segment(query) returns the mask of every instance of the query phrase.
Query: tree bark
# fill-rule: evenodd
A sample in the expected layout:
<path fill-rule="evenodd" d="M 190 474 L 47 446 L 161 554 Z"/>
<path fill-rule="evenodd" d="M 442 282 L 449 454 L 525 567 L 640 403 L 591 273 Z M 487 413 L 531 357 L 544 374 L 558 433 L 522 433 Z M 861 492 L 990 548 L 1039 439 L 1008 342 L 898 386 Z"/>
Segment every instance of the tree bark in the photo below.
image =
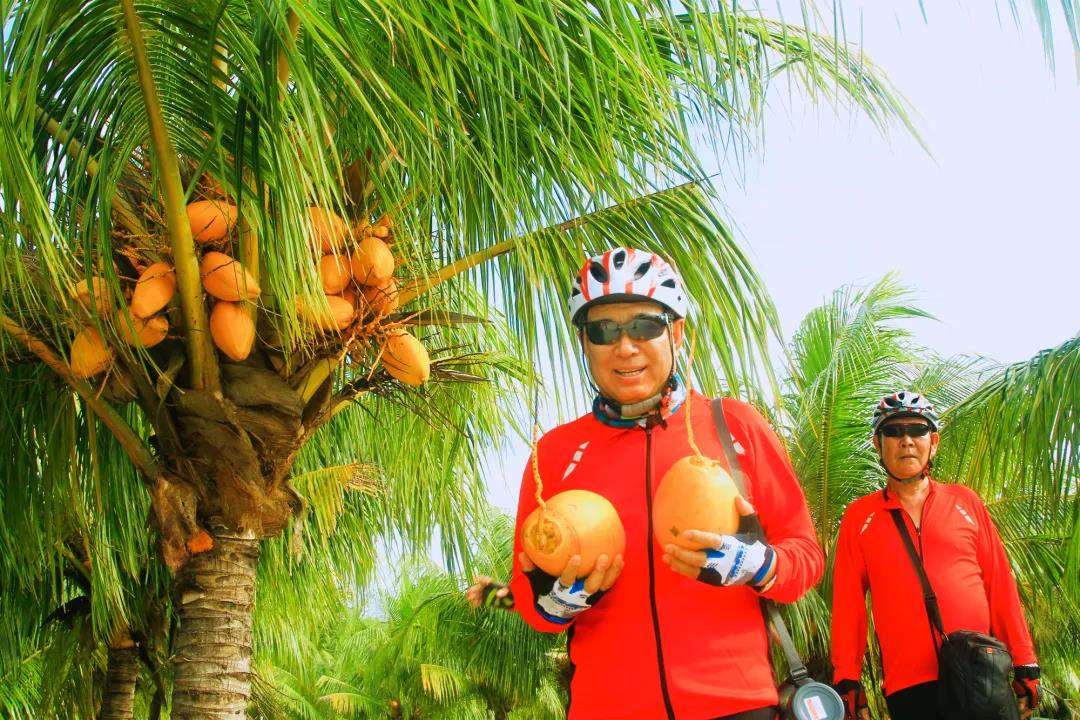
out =
<path fill-rule="evenodd" d="M 108 654 L 108 662 L 106 684 L 103 700 L 98 716 L 99 720 L 131 720 L 134 716 L 134 695 L 139 669 L 138 649 L 134 647 L 121 648 L 110 647 Z"/>
<path fill-rule="evenodd" d="M 174 652 L 174 683 L 171 720 L 244 720 L 251 692 L 250 671 L 252 652 L 252 613 L 254 604 L 256 563 L 259 553 L 259 541 L 253 532 L 237 532 L 217 530 L 214 550 L 194 556 L 185 567 L 177 579 L 175 601 L 180 621 Z"/>

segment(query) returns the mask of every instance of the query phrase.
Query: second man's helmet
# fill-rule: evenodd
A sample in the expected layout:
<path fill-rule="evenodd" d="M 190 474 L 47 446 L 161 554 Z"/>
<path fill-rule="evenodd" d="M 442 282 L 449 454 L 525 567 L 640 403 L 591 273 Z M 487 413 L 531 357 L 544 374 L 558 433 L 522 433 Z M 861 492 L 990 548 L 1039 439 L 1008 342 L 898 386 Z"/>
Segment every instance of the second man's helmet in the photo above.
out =
<path fill-rule="evenodd" d="M 921 417 L 927 420 L 932 430 L 937 432 L 939 423 L 939 417 L 933 405 L 920 394 L 907 390 L 903 390 L 883 397 L 875 408 L 872 420 L 873 433 L 876 433 L 882 424 L 888 420 L 901 417 Z"/>

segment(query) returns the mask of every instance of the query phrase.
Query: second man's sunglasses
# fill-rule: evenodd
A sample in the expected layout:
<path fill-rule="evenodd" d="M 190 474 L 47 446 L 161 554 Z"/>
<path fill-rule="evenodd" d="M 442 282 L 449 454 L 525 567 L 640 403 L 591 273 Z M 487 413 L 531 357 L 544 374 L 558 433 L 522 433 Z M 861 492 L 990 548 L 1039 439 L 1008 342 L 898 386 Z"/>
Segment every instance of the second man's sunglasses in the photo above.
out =
<path fill-rule="evenodd" d="M 922 437 L 928 434 L 931 430 L 929 424 L 918 423 L 916 424 L 895 424 L 883 426 L 880 430 L 881 434 L 890 438 L 899 438 L 905 435 L 912 437 Z"/>
<path fill-rule="evenodd" d="M 585 322 L 583 327 L 588 340 L 592 343 L 598 345 L 609 345 L 617 342 L 624 331 L 632 340 L 639 341 L 650 340 L 660 337 L 668 327 L 668 317 L 665 313 L 660 315 L 640 315 L 624 323 L 620 323 L 609 319 L 604 319 Z"/>

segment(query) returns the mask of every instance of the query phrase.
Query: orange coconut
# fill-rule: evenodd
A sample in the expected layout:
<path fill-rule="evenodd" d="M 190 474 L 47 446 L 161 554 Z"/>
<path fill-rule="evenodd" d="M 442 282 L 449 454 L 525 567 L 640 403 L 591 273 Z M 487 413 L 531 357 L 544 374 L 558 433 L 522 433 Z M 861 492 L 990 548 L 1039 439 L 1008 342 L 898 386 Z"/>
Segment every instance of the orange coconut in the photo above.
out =
<path fill-rule="evenodd" d="M 430 360 L 427 352 L 423 345 L 416 337 L 405 331 L 400 331 L 392 334 L 388 337 L 384 346 L 381 359 L 389 374 L 403 383 L 415 386 L 421 385 L 427 381 L 430 375 Z"/>
<path fill-rule="evenodd" d="M 339 294 L 342 298 L 348 302 L 352 307 L 356 308 L 359 300 L 359 296 L 355 287 L 352 283 L 349 283 Z"/>
<path fill-rule="evenodd" d="M 362 287 L 362 294 L 370 311 L 377 316 L 382 316 L 394 311 L 398 306 L 398 288 L 395 280 L 391 278 L 380 286 L 372 286 L 366 285 Z"/>
<path fill-rule="evenodd" d="M 148 318 L 156 313 L 168 304 L 176 291 L 177 285 L 174 268 L 168 262 L 157 262 L 147 267 L 140 276 L 136 284 L 130 305 L 131 314 L 139 318 Z"/>
<path fill-rule="evenodd" d="M 200 264 L 200 272 L 203 286 L 207 293 L 218 299 L 233 302 L 258 299 L 261 291 L 253 277 L 240 262 L 223 253 L 213 251 L 205 253 Z"/>
<path fill-rule="evenodd" d="M 193 202 L 187 205 L 187 214 L 193 238 L 197 243 L 210 243 L 219 242 L 226 237 L 236 221 L 237 215 L 237 207 L 222 200 L 202 200 Z"/>
<path fill-rule="evenodd" d="M 96 329 L 88 326 L 83 328 L 75 337 L 70 348 L 70 367 L 73 374 L 78 378 L 85 379 L 105 371 L 112 363 L 114 354 L 112 349 L 108 347 Z"/>
<path fill-rule="evenodd" d="M 83 279 L 77 282 L 75 288 L 75 297 L 82 306 L 89 312 L 93 306 L 98 315 L 107 315 L 112 309 L 112 299 L 109 288 L 102 278 L 95 276 L 89 280 Z M 93 292 L 91 298 L 91 288 Z"/>
<path fill-rule="evenodd" d="M 740 518 L 735 501 L 739 493 L 730 475 L 720 462 L 706 457 L 693 455 L 685 457 L 674 463 L 664 475 L 654 495 L 652 512 L 654 532 L 657 542 L 662 546 L 670 543 L 692 550 L 703 549 L 701 545 L 680 538 L 682 531 L 689 529 L 719 534 L 734 534 L 738 529 Z"/>
<path fill-rule="evenodd" d="M 136 345 L 148 348 L 157 345 L 165 339 L 168 333 L 169 325 L 168 320 L 162 316 L 155 316 L 148 318 L 135 317 L 133 312 L 121 315 L 116 321 L 116 330 L 121 339 L 129 345 Z"/>
<path fill-rule="evenodd" d="M 336 254 L 323 255 L 320 261 L 319 272 L 323 290 L 328 295 L 341 293 L 351 281 L 352 278 L 349 259 L 345 256 Z"/>
<path fill-rule="evenodd" d="M 215 304 L 210 317 L 211 336 L 215 345 L 227 356 L 236 361 L 241 361 L 248 357 L 252 349 L 256 334 L 256 328 L 248 308 L 243 303 L 220 301 Z"/>
<path fill-rule="evenodd" d="M 325 331 L 333 331 L 342 330 L 348 327 L 355 316 L 355 309 L 347 300 L 338 295 L 328 295 L 324 297 L 327 307 L 322 307 L 318 298 L 307 299 L 299 296 L 296 301 L 296 306 L 298 314 L 301 318 L 318 329 Z"/>
<path fill-rule="evenodd" d="M 359 284 L 378 286 L 391 279 L 395 266 L 394 257 L 385 242 L 376 237 L 366 237 L 360 243 L 351 259 L 353 276 Z"/>
<path fill-rule="evenodd" d="M 349 227 L 345 220 L 333 211 L 315 206 L 309 207 L 309 213 L 313 236 L 318 240 L 323 253 L 338 252 L 344 247 L 344 242 L 349 232 Z"/>
<path fill-rule="evenodd" d="M 569 490 L 557 494 L 546 500 L 546 508 L 537 508 L 526 518 L 521 531 L 522 545 L 527 556 L 546 573 L 556 576 L 560 575 L 572 555 L 581 555 L 578 577 L 584 577 L 591 572 L 599 555 L 606 554 L 611 560 L 625 549 L 625 531 L 614 507 L 606 498 L 593 492 L 584 490 Z"/>

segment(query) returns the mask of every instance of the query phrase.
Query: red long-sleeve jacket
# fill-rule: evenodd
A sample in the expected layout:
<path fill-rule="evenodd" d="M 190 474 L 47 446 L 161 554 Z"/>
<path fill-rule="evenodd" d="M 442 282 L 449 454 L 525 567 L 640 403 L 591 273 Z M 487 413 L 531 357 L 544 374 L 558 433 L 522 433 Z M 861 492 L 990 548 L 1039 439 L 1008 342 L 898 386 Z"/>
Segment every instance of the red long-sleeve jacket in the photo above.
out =
<path fill-rule="evenodd" d="M 662 549 L 652 536 L 650 509 L 653 495 L 665 472 L 676 460 L 689 455 L 685 402 L 662 426 L 622 428 L 609 426 L 589 415 L 551 430 L 537 443 L 544 498 L 569 489 L 587 489 L 605 496 L 617 509 L 626 533 L 625 567 L 616 583 L 594 606 L 578 615 L 569 626 L 569 657 L 573 667 L 569 718 L 609 718 L 702 720 L 776 704 L 777 696 L 768 654 L 768 641 L 757 592 L 747 587 L 715 587 L 677 574 L 661 561 Z M 765 596 L 784 603 L 798 599 L 820 578 L 824 563 L 801 488 L 779 439 L 757 411 L 738 400 L 725 399 L 723 406 L 748 485 L 748 493 L 777 556 L 776 580 Z M 536 612 L 532 590 L 517 562 L 522 522 L 536 506 L 531 466 L 524 473 L 517 515 L 514 574 L 511 584 L 518 609 L 528 624 L 541 631 L 558 632 L 568 627 L 549 622 Z M 724 461 L 724 454 L 711 415 L 709 398 L 693 393 L 691 413 L 695 439 L 704 455 Z"/>
<path fill-rule="evenodd" d="M 886 694 L 937 679 L 938 671 L 935 646 L 919 580 L 889 510 L 900 508 L 937 598 L 945 632 L 963 629 L 992 634 L 1006 644 L 1016 665 L 1036 662 L 1032 641 L 1003 544 L 983 502 L 974 491 L 961 485 L 941 484 L 931 480 L 918 532 L 897 498 L 886 489 L 858 499 L 848 507 L 842 519 L 835 558 L 832 617 L 832 656 L 836 680 L 860 678 L 867 639 L 866 591 L 870 591 L 875 630 L 882 650 Z"/>

